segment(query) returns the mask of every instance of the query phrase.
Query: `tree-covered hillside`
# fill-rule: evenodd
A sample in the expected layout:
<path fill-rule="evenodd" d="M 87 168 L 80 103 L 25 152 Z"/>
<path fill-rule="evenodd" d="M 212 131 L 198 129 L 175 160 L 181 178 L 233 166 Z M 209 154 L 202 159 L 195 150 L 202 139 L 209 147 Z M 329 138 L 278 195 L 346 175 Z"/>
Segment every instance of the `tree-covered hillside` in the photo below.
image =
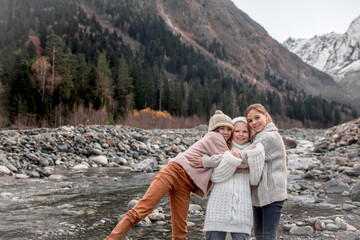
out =
<path fill-rule="evenodd" d="M 174 116 L 197 116 L 208 117 L 214 109 L 221 109 L 230 116 L 241 115 L 249 103 L 261 102 L 267 107 L 272 115 L 285 119 L 289 118 L 300 121 L 305 125 L 329 126 L 356 117 L 358 113 L 350 107 L 327 101 L 319 97 L 308 96 L 283 80 L 270 75 L 266 76 L 276 91 L 258 89 L 256 82 L 249 82 L 240 75 L 236 80 L 217 68 L 217 63 L 181 41 L 181 37 L 168 30 L 162 18 L 153 11 L 140 11 L 135 8 L 136 1 L 66 0 L 11 0 L 3 2 L 1 8 L 7 10 L 6 19 L 0 20 L 0 89 L 2 122 L 5 118 L 9 121 L 4 126 L 8 126 L 20 120 L 25 124 L 43 126 L 54 126 L 66 124 L 81 109 L 101 110 L 113 124 L 134 109 L 141 109 L 149 107 L 158 110 L 165 110 Z M 208 49 L 215 57 L 226 61 L 227 54 L 218 42 L 207 43 L 203 41 L 202 46 Z"/>

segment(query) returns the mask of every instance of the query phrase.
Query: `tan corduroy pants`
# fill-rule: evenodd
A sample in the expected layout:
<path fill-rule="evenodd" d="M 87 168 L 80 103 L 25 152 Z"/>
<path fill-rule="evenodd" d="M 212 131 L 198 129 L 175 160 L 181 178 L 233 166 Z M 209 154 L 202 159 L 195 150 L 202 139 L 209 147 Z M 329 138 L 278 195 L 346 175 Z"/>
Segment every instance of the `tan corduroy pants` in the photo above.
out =
<path fill-rule="evenodd" d="M 158 203 L 167 193 L 169 194 L 171 214 L 172 228 L 172 240 L 183 240 L 187 239 L 187 221 L 190 199 L 190 194 L 196 187 L 191 179 L 180 165 L 174 162 L 170 162 L 156 174 L 143 198 L 129 211 L 125 215 L 123 219 L 118 223 L 110 235 L 105 240 L 122 240 L 130 229 L 137 223 L 147 216 L 154 209 Z"/>

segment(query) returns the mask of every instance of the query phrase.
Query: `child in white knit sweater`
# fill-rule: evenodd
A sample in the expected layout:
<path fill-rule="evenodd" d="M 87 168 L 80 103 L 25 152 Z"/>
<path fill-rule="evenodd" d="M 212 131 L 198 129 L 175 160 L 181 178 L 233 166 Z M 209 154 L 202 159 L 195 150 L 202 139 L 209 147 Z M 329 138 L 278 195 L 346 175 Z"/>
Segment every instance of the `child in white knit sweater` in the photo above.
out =
<path fill-rule="evenodd" d="M 265 157 L 264 153 L 264 149 L 261 143 L 257 144 L 255 148 L 249 149 L 250 141 L 250 129 L 244 116 L 233 119 L 234 129 L 232 136 L 232 151 L 228 151 L 221 155 L 213 155 L 212 157 L 204 156 L 199 164 L 199 157 L 192 162 L 198 167 L 202 165 L 204 168 L 215 167 L 211 179 L 215 183 L 211 191 L 208 202 L 205 219 L 204 228 L 206 239 L 211 240 L 225 240 L 227 232 L 231 234 L 232 239 L 240 239 L 245 240 L 249 239 L 253 225 L 253 213 L 252 208 L 250 184 L 257 185 L 260 179 Z M 244 169 L 249 168 L 249 171 L 242 171 L 234 173 L 238 168 Z"/>

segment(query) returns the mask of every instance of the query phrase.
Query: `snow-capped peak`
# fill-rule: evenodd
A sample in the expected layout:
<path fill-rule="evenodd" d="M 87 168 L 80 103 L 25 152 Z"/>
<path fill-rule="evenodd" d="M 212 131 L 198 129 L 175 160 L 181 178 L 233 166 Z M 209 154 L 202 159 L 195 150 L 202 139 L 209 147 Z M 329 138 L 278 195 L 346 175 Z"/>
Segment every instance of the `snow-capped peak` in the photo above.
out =
<path fill-rule="evenodd" d="M 327 60 L 330 56 L 333 48 L 333 45 L 341 38 L 342 34 L 332 33 L 328 33 L 317 37 L 317 35 L 310 39 L 297 39 L 289 38 L 282 44 L 291 51 L 298 55 L 303 61 L 319 69 L 319 70 L 323 70 L 326 65 Z"/>
<path fill-rule="evenodd" d="M 360 99 L 360 20 L 360 15 L 351 23 L 348 29 L 344 34 L 330 33 L 319 36 L 315 36 L 310 39 L 298 39 L 288 38 L 283 44 L 286 48 L 300 57 L 305 62 L 327 73 L 332 76 L 334 80 L 345 86 L 355 99 Z"/>
<path fill-rule="evenodd" d="M 351 38 L 355 41 L 360 41 L 360 16 L 358 17 L 354 20 L 353 20 L 348 29 L 346 33 L 347 35 L 351 36 Z"/>

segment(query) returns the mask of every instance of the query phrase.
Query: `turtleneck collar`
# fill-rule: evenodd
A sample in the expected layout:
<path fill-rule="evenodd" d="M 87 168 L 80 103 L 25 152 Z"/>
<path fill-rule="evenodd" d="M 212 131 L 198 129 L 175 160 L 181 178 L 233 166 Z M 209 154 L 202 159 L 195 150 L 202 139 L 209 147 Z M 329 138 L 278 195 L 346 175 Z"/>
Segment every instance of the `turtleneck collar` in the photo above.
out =
<path fill-rule="evenodd" d="M 232 141 L 233 147 L 237 149 L 241 150 L 245 148 L 251 144 L 252 143 L 248 142 L 242 145 L 238 144 L 234 141 Z"/>

